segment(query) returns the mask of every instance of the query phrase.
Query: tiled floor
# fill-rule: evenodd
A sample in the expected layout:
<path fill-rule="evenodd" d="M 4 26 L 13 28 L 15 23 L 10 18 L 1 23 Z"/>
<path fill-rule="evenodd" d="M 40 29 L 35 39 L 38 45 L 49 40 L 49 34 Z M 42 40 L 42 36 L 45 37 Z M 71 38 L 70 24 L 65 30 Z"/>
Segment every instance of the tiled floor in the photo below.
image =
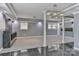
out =
<path fill-rule="evenodd" d="M 79 51 L 77 51 L 73 50 L 72 46 L 71 48 L 65 45 L 64 48 L 65 46 L 64 51 L 62 47 L 64 46 L 61 45 L 60 49 L 56 50 L 52 50 L 48 49 L 47 52 L 47 56 L 79 56 Z M 32 48 L 34 49 L 29 49 L 24 52 L 18 51 L 17 50 L 15 55 L 20 56 L 43 56 L 38 50 L 37 48 Z M 12 52 L 8 53 L 0 54 L 2 56 L 13 56 L 14 54 L 14 52 Z M 72 43 L 71 42 L 71 44 L 72 44 Z"/>
<path fill-rule="evenodd" d="M 11 49 L 17 48 L 18 49 L 27 48 L 25 49 L 32 48 L 42 47 L 44 42 L 43 41 L 43 36 L 28 36 L 26 37 L 17 37 L 17 38 L 16 42 L 12 45 Z M 61 44 L 62 42 L 62 36 L 53 35 L 49 35 L 45 38 L 47 38 L 47 43 L 46 41 L 47 46 L 49 46 L 55 44 Z M 65 43 L 72 42 L 73 42 L 73 37 L 65 37 L 64 41 Z"/>
<path fill-rule="evenodd" d="M 17 55 L 20 56 L 40 56 L 41 55 L 38 50 L 37 48 L 32 48 L 34 49 L 28 49 L 28 51 L 26 52 L 21 52 Z"/>
<path fill-rule="evenodd" d="M 23 48 L 26 47 L 26 46 L 29 47 L 30 46 L 31 48 L 28 49 L 26 49 L 27 51 L 21 52 L 20 50 L 14 51 L 8 53 L 2 53 L 2 54 L 0 54 L 1 56 L 14 56 L 14 55 L 17 55 L 17 56 L 43 56 L 43 53 L 40 53 L 38 49 L 37 46 L 39 46 L 40 47 L 42 44 L 40 44 L 40 43 L 42 43 L 43 41 L 40 41 L 41 37 L 33 37 L 31 38 L 31 37 L 27 37 L 27 40 L 26 37 L 24 37 L 23 38 L 21 37 L 21 38 L 17 39 L 17 41 L 15 42 L 15 44 L 11 47 L 13 49 L 13 47 L 15 48 L 20 47 L 20 48 Z M 73 42 L 72 38 L 67 37 L 65 38 L 65 43 L 67 43 L 67 44 L 65 44 L 64 46 L 62 45 L 62 43 L 61 43 L 61 37 L 60 36 L 59 37 L 58 36 L 49 36 L 47 37 L 49 39 L 47 42 L 48 42 L 49 44 L 48 44 L 48 47 L 50 45 L 52 46 L 53 44 L 60 43 L 60 47 L 59 47 L 60 48 L 55 50 L 52 48 L 52 50 L 50 50 L 50 48 L 47 48 L 47 51 L 46 52 L 47 52 L 47 56 L 72 56 L 72 55 L 75 55 L 78 56 L 79 55 L 79 51 L 75 51 L 73 50 L 73 46 L 72 43 L 70 43 L 70 42 Z M 32 48 L 33 47 L 35 46 L 35 48 Z M 44 52 L 45 50 L 41 51 Z M 51 38 L 53 37 L 54 39 Z M 65 48 L 63 49 L 63 47 Z M 57 39 L 55 40 L 55 39 Z M 52 44 L 52 43 L 54 43 Z M 39 38 L 39 39 L 38 38 Z M 37 39 L 38 39 L 38 40 Z M 70 39 L 70 40 L 69 40 Z M 23 43 L 22 42 L 23 42 Z M 68 42 L 69 42 L 69 43 Z M 22 44 L 21 44 L 22 43 Z M 30 43 L 31 43 L 31 44 Z M 39 43 L 39 44 L 38 44 Z M 71 47 L 72 46 L 72 47 Z"/>

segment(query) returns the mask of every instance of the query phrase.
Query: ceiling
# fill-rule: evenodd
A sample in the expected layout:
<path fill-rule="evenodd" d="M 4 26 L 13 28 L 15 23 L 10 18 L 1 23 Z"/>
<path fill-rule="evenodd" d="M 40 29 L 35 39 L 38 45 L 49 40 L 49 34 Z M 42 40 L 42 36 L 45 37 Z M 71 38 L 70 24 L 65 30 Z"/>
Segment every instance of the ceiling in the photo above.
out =
<path fill-rule="evenodd" d="M 9 13 L 11 13 L 7 6 L 6 7 L 5 3 L 0 3 L 0 8 L 1 12 L 3 10 L 5 10 Z"/>
<path fill-rule="evenodd" d="M 54 11 L 55 10 L 54 8 L 53 5 L 55 5 L 56 4 L 57 5 L 56 10 L 59 11 L 63 12 L 63 10 L 64 10 L 70 7 L 75 5 L 76 3 L 12 3 L 12 4 L 10 4 L 12 6 L 8 9 L 7 5 L 4 3 L 3 4 L 0 4 L 0 10 L 2 7 L 3 9 L 7 9 L 8 12 L 11 13 L 9 9 L 12 9 L 13 8 L 13 10 L 12 11 L 14 11 L 17 17 L 19 17 L 19 18 L 36 18 L 36 19 L 43 19 L 43 13 L 45 11 L 51 10 Z M 64 14 L 68 16 L 68 15 L 71 15 L 71 13 L 79 10 L 79 7 L 78 8 L 71 8 L 70 10 L 64 12 Z M 13 7 L 11 8 L 11 7 Z"/>
<path fill-rule="evenodd" d="M 53 5 L 56 3 L 15 3 L 13 4 L 12 4 L 18 17 L 31 18 L 35 17 L 37 19 L 43 19 L 43 11 L 52 10 L 53 12 L 54 8 Z M 59 11 L 61 11 L 68 7 L 75 4 L 72 3 L 58 3 L 56 4 L 57 6 L 56 10 Z"/>

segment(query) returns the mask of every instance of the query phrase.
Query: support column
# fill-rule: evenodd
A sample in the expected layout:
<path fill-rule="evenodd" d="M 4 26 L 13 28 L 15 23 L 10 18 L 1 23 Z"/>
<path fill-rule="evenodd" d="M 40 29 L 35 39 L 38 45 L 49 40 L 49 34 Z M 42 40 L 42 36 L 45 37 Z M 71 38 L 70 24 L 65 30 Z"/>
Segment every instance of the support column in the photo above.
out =
<path fill-rule="evenodd" d="M 60 23 L 57 23 L 57 35 L 60 35 Z"/>
<path fill-rule="evenodd" d="M 64 17 L 62 15 L 62 44 L 63 42 L 62 48 L 63 46 L 62 56 L 64 56 Z"/>
<path fill-rule="evenodd" d="M 64 43 L 64 17 L 62 17 L 62 43 Z"/>
<path fill-rule="evenodd" d="M 44 12 L 44 41 L 43 46 L 46 47 L 46 12 Z"/>
<path fill-rule="evenodd" d="M 43 27 L 44 31 L 44 35 L 43 42 L 43 47 L 41 49 L 42 55 L 46 56 L 47 54 L 47 50 L 46 39 L 46 20 L 47 16 L 46 15 L 46 11 L 43 12 L 44 18 L 44 29 Z"/>

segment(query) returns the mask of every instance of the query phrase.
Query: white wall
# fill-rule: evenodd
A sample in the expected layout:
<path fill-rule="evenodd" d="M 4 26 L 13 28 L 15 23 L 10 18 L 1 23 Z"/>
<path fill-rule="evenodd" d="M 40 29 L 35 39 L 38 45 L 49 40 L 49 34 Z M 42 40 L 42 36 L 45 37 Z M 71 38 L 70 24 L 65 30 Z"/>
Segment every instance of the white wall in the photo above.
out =
<path fill-rule="evenodd" d="M 12 24 L 12 33 L 14 33 L 18 31 L 19 29 L 19 23 L 16 19 Z"/>
<path fill-rule="evenodd" d="M 0 48 L 2 48 L 2 44 L 3 40 L 2 42 L 3 38 L 3 32 L 5 29 L 5 21 L 3 17 L 2 12 L 0 12 Z"/>
<path fill-rule="evenodd" d="M 74 17 L 74 48 L 79 49 L 79 14 L 75 14 Z"/>
<path fill-rule="evenodd" d="M 2 48 L 2 43 L 3 41 L 2 42 L 3 37 L 2 36 L 3 32 L 1 30 L 0 32 L 0 48 Z"/>

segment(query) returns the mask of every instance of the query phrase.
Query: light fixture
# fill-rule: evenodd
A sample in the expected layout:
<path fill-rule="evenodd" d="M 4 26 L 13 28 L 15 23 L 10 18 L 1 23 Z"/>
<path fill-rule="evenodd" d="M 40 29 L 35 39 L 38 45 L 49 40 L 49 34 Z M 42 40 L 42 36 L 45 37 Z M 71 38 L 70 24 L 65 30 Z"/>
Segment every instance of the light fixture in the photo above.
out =
<path fill-rule="evenodd" d="M 18 24 L 18 21 L 16 20 L 15 19 L 14 24 Z"/>
<path fill-rule="evenodd" d="M 38 22 L 37 24 L 38 26 L 42 26 L 42 22 Z"/>
<path fill-rule="evenodd" d="M 61 13 L 60 16 L 61 16 L 65 15 Z"/>
<path fill-rule="evenodd" d="M 47 12 L 48 17 L 50 14 L 51 16 L 51 12 Z"/>
<path fill-rule="evenodd" d="M 47 12 L 47 14 L 49 17 L 56 18 L 60 17 L 64 15 L 62 12 L 57 10 L 57 4 L 55 4 L 53 5 L 54 9 L 53 7 L 54 10 L 53 11 L 51 10 Z"/>
<path fill-rule="evenodd" d="M 53 13 L 53 16 L 57 15 L 57 13 Z"/>

